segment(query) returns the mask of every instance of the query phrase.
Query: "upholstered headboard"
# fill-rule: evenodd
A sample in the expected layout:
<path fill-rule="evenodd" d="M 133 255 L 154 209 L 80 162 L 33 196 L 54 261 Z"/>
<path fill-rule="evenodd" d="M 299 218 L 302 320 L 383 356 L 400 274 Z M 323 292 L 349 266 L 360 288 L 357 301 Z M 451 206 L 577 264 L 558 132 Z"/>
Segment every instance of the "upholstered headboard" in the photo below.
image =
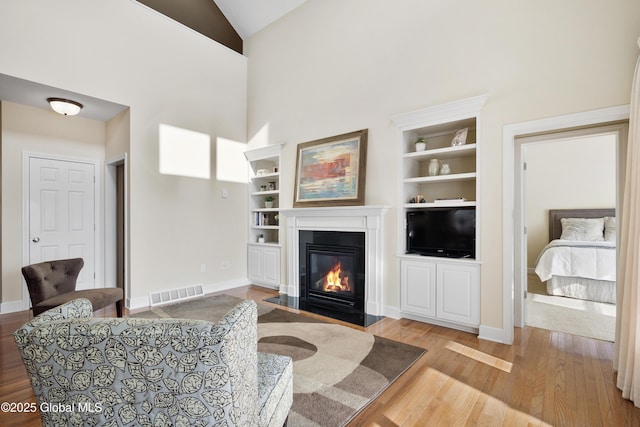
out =
<path fill-rule="evenodd" d="M 613 217 L 615 216 L 615 208 L 603 208 L 601 209 L 563 209 L 549 210 L 549 242 L 555 239 L 559 239 L 562 233 L 561 218 L 599 218 L 608 216 Z"/>

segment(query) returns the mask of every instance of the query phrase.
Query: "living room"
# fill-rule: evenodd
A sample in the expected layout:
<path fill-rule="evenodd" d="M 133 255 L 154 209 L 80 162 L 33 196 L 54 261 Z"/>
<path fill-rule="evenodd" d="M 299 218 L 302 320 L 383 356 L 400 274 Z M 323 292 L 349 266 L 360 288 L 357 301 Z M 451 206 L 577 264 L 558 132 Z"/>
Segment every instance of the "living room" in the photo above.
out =
<path fill-rule="evenodd" d="M 21 169 L 23 151 L 97 159 L 102 164 L 126 154 L 128 165 L 127 305 L 134 310 L 148 305 L 149 293 L 202 283 L 208 293 L 247 285 L 247 184 L 165 175 L 159 173 L 158 125 L 167 124 L 209 134 L 213 142 L 220 138 L 248 144 L 249 149 L 283 143 L 280 207 L 292 207 L 297 144 L 368 128 L 368 150 L 365 204 L 390 206 L 384 218 L 383 293 L 384 312 L 396 313 L 400 304 L 397 225 L 398 219 L 398 131 L 391 116 L 480 95 L 488 95 L 482 111 L 482 183 L 479 196 L 482 212 L 480 325 L 502 331 L 508 323 L 503 314 L 503 129 L 507 125 L 628 104 L 637 52 L 640 5 L 628 0 L 608 4 L 573 0 L 561 4 L 502 1 L 489 5 L 471 0 L 455 4 L 424 2 L 308 1 L 280 20 L 244 41 L 243 56 L 130 0 L 91 2 L 68 0 L 62 2 L 1 2 L 0 73 L 128 107 L 109 121 L 68 117 L 42 118 L 50 112 L 9 102 L 2 103 L 2 313 L 21 306 L 24 296 L 20 268 L 23 264 Z M 106 265 L 101 265 L 97 274 L 106 279 Z M 218 160 L 212 146 L 212 165 Z"/>
<path fill-rule="evenodd" d="M 627 104 L 635 54 L 634 13 L 625 13 L 623 8 L 612 10 L 583 10 L 576 16 L 568 7 L 549 17 L 546 9 L 531 6 L 527 13 L 508 2 L 495 11 L 471 2 L 463 13 L 442 7 L 434 10 L 413 4 L 404 7 L 345 5 L 330 20 L 331 31 L 325 31 L 315 13 L 316 3 L 308 3 L 244 43 L 244 57 L 133 2 L 88 7 L 71 2 L 72 16 L 58 6 L 34 18 L 27 6 L 5 5 L 5 16 L 16 16 L 4 26 L 4 74 L 70 90 L 131 107 L 119 121 L 130 125 L 129 135 L 117 136 L 122 125 L 105 125 L 104 160 L 127 152 L 129 164 L 129 201 L 128 296 L 132 308 L 146 304 L 150 292 L 202 283 L 211 291 L 232 287 L 246 278 L 246 225 L 237 220 L 237 212 L 247 209 L 244 185 L 163 175 L 158 172 L 158 125 L 165 123 L 236 141 L 247 141 L 250 147 L 286 142 L 282 157 L 281 207 L 292 202 L 296 144 L 365 128 L 369 129 L 366 204 L 394 206 L 397 202 L 395 180 L 398 162 L 391 160 L 397 130 L 390 120 L 392 115 L 481 94 L 490 94 L 483 113 L 482 194 L 483 222 L 479 224 L 481 236 L 499 236 L 502 232 L 501 172 L 502 128 L 505 124 Z M 12 248 L 23 247 L 19 224 L 21 201 L 14 191 L 4 193 L 2 305 L 22 299 L 19 268 L 23 257 Z M 491 245 L 482 241 L 481 325 L 502 329 L 502 253 L 500 239 L 491 239 Z M 393 207 L 385 218 L 384 304 L 391 308 L 399 306 L 395 237 L 396 211 Z M 3 179 L 4 185 L 19 183 L 14 174 Z M 16 164 L 22 160 L 4 155 L 5 163 Z M 229 189 L 229 198 L 220 197 L 223 185 Z M 170 271 L 160 271 L 157 265 L 172 265 Z M 149 38 L 136 38 L 133 34 L 155 34 Z M 18 44 L 8 34 L 21 34 Z M 229 269 L 219 268 L 224 261 L 229 261 Z M 4 130 L 12 124 L 5 117 Z M 44 34 L 55 34 L 58 42 Z"/>

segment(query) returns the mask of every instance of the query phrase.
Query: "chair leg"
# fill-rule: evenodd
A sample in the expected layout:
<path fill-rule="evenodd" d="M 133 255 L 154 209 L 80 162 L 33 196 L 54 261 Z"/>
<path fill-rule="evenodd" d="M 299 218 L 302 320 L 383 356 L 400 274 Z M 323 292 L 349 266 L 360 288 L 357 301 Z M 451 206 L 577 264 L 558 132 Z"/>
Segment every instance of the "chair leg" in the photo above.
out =
<path fill-rule="evenodd" d="M 123 314 L 123 300 L 120 300 L 116 302 L 117 317 L 121 318 Z"/>

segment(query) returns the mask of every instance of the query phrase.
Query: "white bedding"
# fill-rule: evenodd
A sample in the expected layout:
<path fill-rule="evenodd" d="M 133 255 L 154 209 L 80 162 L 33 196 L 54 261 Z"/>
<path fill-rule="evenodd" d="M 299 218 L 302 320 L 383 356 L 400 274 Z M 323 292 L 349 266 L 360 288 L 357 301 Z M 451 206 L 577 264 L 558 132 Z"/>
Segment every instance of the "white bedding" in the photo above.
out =
<path fill-rule="evenodd" d="M 563 276 L 582 277 L 597 280 L 616 281 L 616 251 L 614 242 L 600 241 L 590 242 L 563 240 L 558 239 L 551 242 L 544 248 L 537 260 L 535 271 L 542 281 L 547 281 L 553 276 Z"/>

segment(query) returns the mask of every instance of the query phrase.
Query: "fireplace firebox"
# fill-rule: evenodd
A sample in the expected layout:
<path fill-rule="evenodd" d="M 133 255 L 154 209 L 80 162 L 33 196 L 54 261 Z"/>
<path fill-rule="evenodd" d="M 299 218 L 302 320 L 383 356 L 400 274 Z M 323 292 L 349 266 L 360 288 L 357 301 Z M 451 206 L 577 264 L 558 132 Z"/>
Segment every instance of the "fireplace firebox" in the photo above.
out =
<path fill-rule="evenodd" d="M 307 310 L 338 318 L 349 317 L 364 317 L 365 281 L 365 234 L 360 232 L 301 230 L 299 236 L 299 244 L 300 302 L 305 305 Z"/>

